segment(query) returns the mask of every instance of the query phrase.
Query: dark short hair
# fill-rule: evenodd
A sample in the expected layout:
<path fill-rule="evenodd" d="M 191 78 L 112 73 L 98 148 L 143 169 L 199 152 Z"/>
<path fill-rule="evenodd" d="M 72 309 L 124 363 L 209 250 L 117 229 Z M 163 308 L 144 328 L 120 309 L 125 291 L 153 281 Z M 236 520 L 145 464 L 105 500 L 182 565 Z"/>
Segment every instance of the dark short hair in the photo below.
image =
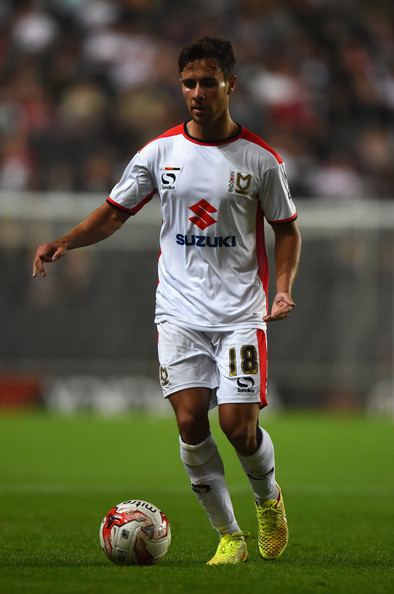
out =
<path fill-rule="evenodd" d="M 184 47 L 180 53 L 178 61 L 179 68 L 179 72 L 182 72 L 186 65 L 195 60 L 199 60 L 205 58 L 214 58 L 216 59 L 221 70 L 222 70 L 226 79 L 231 74 L 232 74 L 236 60 L 235 59 L 232 45 L 228 40 L 206 36 Z"/>

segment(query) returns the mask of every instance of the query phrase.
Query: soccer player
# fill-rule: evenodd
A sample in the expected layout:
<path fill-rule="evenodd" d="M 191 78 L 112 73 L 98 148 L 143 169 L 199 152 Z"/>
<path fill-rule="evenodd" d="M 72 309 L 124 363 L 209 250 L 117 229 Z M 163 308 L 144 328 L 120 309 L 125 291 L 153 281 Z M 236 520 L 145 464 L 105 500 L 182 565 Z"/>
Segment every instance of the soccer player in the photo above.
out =
<path fill-rule="evenodd" d="M 154 197 L 161 202 L 162 222 L 160 237 L 161 248 L 155 319 L 159 335 L 158 347 L 162 390 L 174 410 L 179 430 L 180 455 L 193 489 L 220 538 L 218 547 L 208 565 L 235 564 L 245 561 L 248 555 L 246 537 L 237 522 L 225 478 L 223 464 L 209 425 L 208 410 L 217 404 L 220 426 L 231 443 L 250 482 L 256 506 L 259 550 L 263 559 L 275 559 L 281 556 L 288 542 L 288 528 L 282 492 L 275 479 L 274 449 L 270 436 L 259 424 L 259 411 L 266 405 L 267 363 L 266 328 L 268 322 L 286 318 L 294 308 L 292 289 L 298 266 L 301 240 L 296 221 L 296 210 L 289 191 L 284 164 L 280 156 L 260 138 L 233 120 L 229 108 L 230 97 L 236 87 L 235 60 L 230 41 L 205 37 L 181 50 L 179 58 L 180 85 L 190 116 L 188 121 L 167 131 L 144 146 L 132 159 L 105 202 L 65 236 L 37 247 L 32 275 L 46 276 L 45 263 L 57 261 L 69 250 L 92 244 L 110 236 Z M 264 218 L 274 229 L 276 293 L 270 311 L 267 304 L 268 271 L 264 239 Z"/>

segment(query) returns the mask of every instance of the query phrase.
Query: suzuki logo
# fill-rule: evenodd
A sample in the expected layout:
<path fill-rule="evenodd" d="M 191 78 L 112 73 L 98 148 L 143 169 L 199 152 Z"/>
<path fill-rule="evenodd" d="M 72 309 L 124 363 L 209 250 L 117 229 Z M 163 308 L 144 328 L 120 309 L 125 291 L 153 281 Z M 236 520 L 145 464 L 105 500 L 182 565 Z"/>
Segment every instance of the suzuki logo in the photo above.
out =
<path fill-rule="evenodd" d="M 204 199 L 201 199 L 200 201 L 188 208 L 196 215 L 188 219 L 202 230 L 205 230 L 209 226 L 218 222 L 208 213 L 214 213 L 218 211 L 208 202 Z"/>

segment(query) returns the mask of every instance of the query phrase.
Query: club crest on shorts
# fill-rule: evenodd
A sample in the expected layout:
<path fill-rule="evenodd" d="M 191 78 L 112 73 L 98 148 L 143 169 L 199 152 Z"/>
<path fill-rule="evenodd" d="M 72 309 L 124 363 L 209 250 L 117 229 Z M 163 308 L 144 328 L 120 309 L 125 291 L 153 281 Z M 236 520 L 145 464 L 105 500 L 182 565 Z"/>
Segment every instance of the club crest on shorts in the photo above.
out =
<path fill-rule="evenodd" d="M 168 372 L 166 368 L 162 366 L 160 366 L 159 371 L 160 382 L 163 387 L 168 385 L 169 383 L 169 379 Z"/>

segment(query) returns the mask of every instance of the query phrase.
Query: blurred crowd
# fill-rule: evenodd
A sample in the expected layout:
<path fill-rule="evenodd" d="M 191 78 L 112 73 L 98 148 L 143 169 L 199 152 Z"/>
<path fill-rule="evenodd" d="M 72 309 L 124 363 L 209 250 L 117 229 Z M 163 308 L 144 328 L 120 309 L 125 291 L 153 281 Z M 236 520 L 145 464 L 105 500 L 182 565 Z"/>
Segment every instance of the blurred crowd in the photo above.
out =
<path fill-rule="evenodd" d="M 259 134 L 285 157 L 293 195 L 306 198 L 336 197 L 394 199 L 393 147 L 394 73 L 393 0 L 2 0 L 0 7 L 0 190 L 109 192 L 132 155 L 144 143 L 187 117 L 178 85 L 177 56 L 183 45 L 204 35 L 224 36 L 233 42 L 237 59 L 238 88 L 232 99 L 232 117 Z"/>

